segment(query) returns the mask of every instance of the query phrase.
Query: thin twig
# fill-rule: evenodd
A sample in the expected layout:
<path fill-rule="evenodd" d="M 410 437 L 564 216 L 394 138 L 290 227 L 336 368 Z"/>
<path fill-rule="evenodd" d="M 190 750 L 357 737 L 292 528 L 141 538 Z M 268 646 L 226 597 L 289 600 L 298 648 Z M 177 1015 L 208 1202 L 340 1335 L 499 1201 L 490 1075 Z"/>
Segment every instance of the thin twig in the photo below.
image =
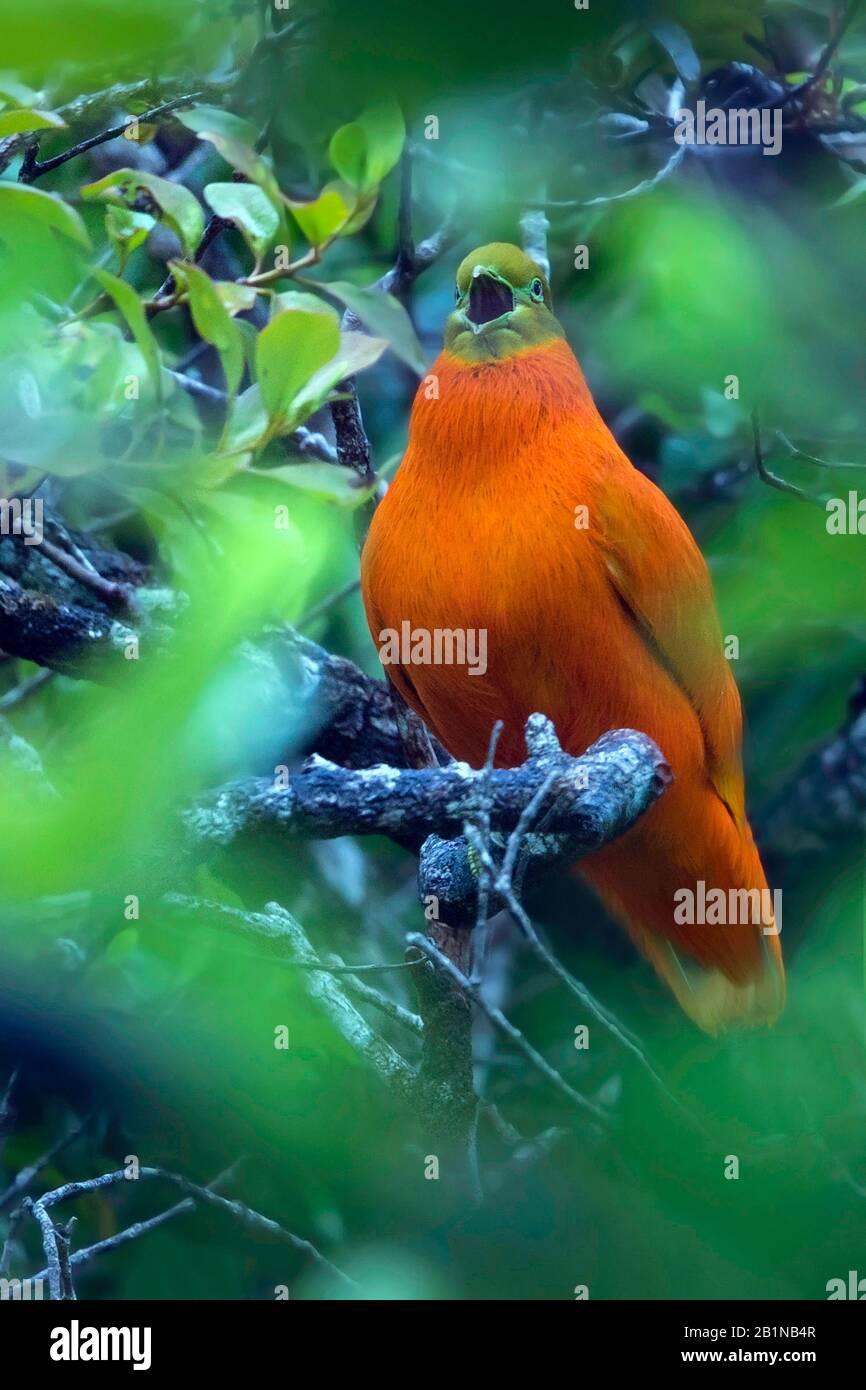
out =
<path fill-rule="evenodd" d="M 671 1092 L 649 1061 L 638 1038 L 593 996 L 590 990 L 565 967 L 540 937 L 519 898 L 519 890 L 514 881 L 518 868 L 520 851 L 544 804 L 560 775 L 553 770 L 539 787 L 524 809 L 514 829 L 508 837 L 501 867 L 497 869 L 492 857 L 489 837 L 479 833 L 478 827 L 467 827 L 466 833 L 484 867 L 484 872 L 507 907 L 536 958 L 552 972 L 621 1046 L 632 1054 L 664 1096 L 688 1115 L 682 1102 Z"/>
<path fill-rule="evenodd" d="M 481 858 L 478 867 L 478 897 L 473 945 L 471 979 L 475 985 L 480 985 L 488 945 L 489 931 L 489 902 L 491 882 L 491 875 L 488 862 Z M 464 824 L 464 833 L 468 840 L 473 824 L 484 846 L 489 845 L 491 829 L 490 822 L 490 787 L 497 745 L 504 726 L 503 720 L 497 720 L 492 728 L 479 788 L 480 808 L 476 821 Z"/>
<path fill-rule="evenodd" d="M 39 161 L 36 156 L 38 145 L 34 143 L 28 144 L 19 176 L 19 182 L 31 183 L 71 159 L 113 139 L 123 136 L 131 123 L 127 118 L 123 123 L 107 129 L 44 161 Z M 141 124 L 149 123 L 181 107 L 192 104 L 201 99 L 203 92 L 197 92 L 162 103 L 135 118 Z"/>
<path fill-rule="evenodd" d="M 846 12 L 826 46 L 813 72 L 808 78 L 788 90 L 782 99 L 782 105 L 788 104 L 794 99 L 803 95 L 822 79 L 837 51 L 861 4 L 861 0 L 850 0 Z"/>
<path fill-rule="evenodd" d="M 13 1181 L 0 1197 L 0 1212 L 19 1197 L 32 1183 L 36 1177 L 85 1132 L 92 1119 L 92 1115 L 88 1115 L 59 1139 L 43 1154 L 30 1165 L 20 1170 Z"/>
<path fill-rule="evenodd" d="M 3 694 L 0 698 L 0 712 L 4 712 L 22 703 L 43 686 L 54 678 L 57 673 L 49 669 L 41 669 Z M 2 1132 L 2 1123 L 0 1123 L 0 1132 Z"/>
<path fill-rule="evenodd" d="M 12 1258 L 16 1243 L 19 1228 L 23 1223 L 28 1213 L 23 1203 L 10 1213 L 6 1235 L 0 1257 L 0 1278 L 7 1277 L 11 1267 Z M 42 1277 L 47 1277 L 47 1271 L 44 1271 Z"/>
<path fill-rule="evenodd" d="M 127 611 L 130 605 L 131 591 L 127 586 L 105 579 L 88 563 L 83 563 L 70 553 L 43 537 L 40 543 L 40 549 L 55 565 L 78 583 L 92 591 L 109 606 L 120 611 Z"/>
<path fill-rule="evenodd" d="M 296 628 L 303 628 L 328 611 L 343 600 L 358 591 L 360 587 L 360 577 L 351 580 L 341 587 L 312 606 L 296 623 Z"/>
<path fill-rule="evenodd" d="M 24 1198 L 23 1207 L 33 1216 L 40 1228 L 44 1251 L 46 1256 L 51 1300 L 60 1301 L 70 1298 L 71 1278 L 68 1263 L 68 1246 L 62 1254 L 61 1238 L 54 1223 L 46 1209 L 43 1200 Z"/>
<path fill-rule="evenodd" d="M 161 901 L 187 915 L 191 921 L 202 921 L 207 925 L 222 923 L 232 926 L 244 936 L 265 940 L 280 959 L 305 970 L 305 989 L 343 1039 L 362 1057 L 380 1079 L 405 1098 L 414 1099 L 415 1077 L 413 1070 L 400 1054 L 375 1032 L 354 1006 L 332 972 L 316 953 L 296 919 L 277 902 L 267 903 L 263 913 L 248 913 L 221 903 L 168 894 Z"/>
<path fill-rule="evenodd" d="M 775 429 L 775 438 L 787 449 L 792 457 L 816 466 L 831 470 L 866 470 L 866 462 L 856 462 L 836 460 L 826 460 L 808 453 L 797 447 L 782 430 Z"/>
<path fill-rule="evenodd" d="M 165 1169 L 154 1167 L 140 1167 L 137 1179 L 131 1179 L 125 1169 L 103 1174 L 96 1178 L 69 1182 L 33 1201 L 28 1200 L 30 1209 L 41 1229 L 47 1260 L 47 1271 L 52 1299 L 62 1298 L 62 1255 L 57 1247 L 57 1232 L 48 1211 L 58 1204 L 136 1180 L 159 1180 L 177 1187 L 195 1202 L 215 1208 L 229 1214 L 246 1229 L 290 1245 L 299 1253 L 349 1287 L 356 1288 L 355 1282 L 324 1257 L 312 1243 L 284 1228 L 275 1221 L 238 1201 L 221 1197 L 213 1191 Z"/>
<path fill-rule="evenodd" d="M 411 209 L 412 197 L 411 153 L 408 145 L 403 153 L 400 172 L 400 198 L 398 212 L 398 240 L 394 266 L 371 287 L 405 300 L 418 276 L 434 262 L 451 243 L 455 234 L 455 224 L 450 216 L 433 235 L 417 247 L 413 243 Z M 361 484 L 366 486 L 376 480 L 371 447 L 364 425 L 354 378 L 347 378 L 336 387 L 341 399 L 334 400 L 330 407 L 334 427 L 339 463 L 358 474 Z M 355 331 L 367 331 L 352 310 L 346 310 L 342 322 L 343 328 Z"/>
<path fill-rule="evenodd" d="M 360 972 L 376 968 L 375 966 L 357 967 L 346 967 L 340 957 L 335 955 L 329 955 L 323 959 L 325 966 L 331 973 L 342 975 L 348 991 L 401 1026 L 418 1035 L 423 1034 L 423 1022 L 420 1016 L 408 1010 L 388 996 L 370 986 L 358 977 Z M 417 968 L 417 962 L 403 962 L 404 968 L 411 969 Z"/>
<path fill-rule="evenodd" d="M 446 973 L 453 983 L 471 999 L 497 1028 L 519 1049 L 534 1068 L 538 1071 L 577 1108 L 588 1112 L 598 1120 L 607 1123 L 610 1117 L 596 1105 L 571 1087 L 565 1080 L 528 1041 L 516 1026 L 512 1024 L 500 1010 L 485 1000 L 478 986 L 465 975 L 426 937 L 419 933 L 408 933 L 406 939 L 409 944 L 418 948 Z"/>
<path fill-rule="evenodd" d="M 12 1102 L 13 1093 L 21 1074 L 21 1066 L 16 1066 L 12 1070 L 0 1102 L 0 1142 L 10 1130 L 16 1112 Z"/>
<path fill-rule="evenodd" d="M 784 479 L 770 470 L 767 466 L 762 448 L 760 434 L 759 413 L 756 407 L 751 416 L 752 424 L 754 455 L 757 473 L 760 479 L 770 486 L 814 505 L 824 508 L 827 499 L 816 497 Z"/>
<path fill-rule="evenodd" d="M 193 1212 L 197 1205 L 191 1196 L 186 1198 L 153 1217 L 137 1222 L 107 1238 L 71 1253 L 69 1263 L 71 1267 L 78 1268 L 104 1253 L 112 1252 L 133 1240 L 156 1229 L 178 1216 Z M 208 1188 L 217 1189 L 233 1178 L 241 1160 L 237 1160 L 208 1184 Z M 35 1284 L 48 1277 L 47 1267 L 30 1277 L 30 1283 Z M 12 1215 L 10 1222 L 25 1215 L 24 1208 L 19 1208 Z M 0 1274 L 7 1272 L 0 1260 Z"/>

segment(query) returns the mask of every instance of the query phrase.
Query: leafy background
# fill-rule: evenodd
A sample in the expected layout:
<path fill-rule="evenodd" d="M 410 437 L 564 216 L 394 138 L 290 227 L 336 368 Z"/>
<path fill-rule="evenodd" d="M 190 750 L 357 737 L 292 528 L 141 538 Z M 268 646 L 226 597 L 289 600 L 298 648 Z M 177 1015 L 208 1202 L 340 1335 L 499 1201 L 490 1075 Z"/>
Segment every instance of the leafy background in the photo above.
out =
<path fill-rule="evenodd" d="M 165 920 L 150 866 L 170 853 L 174 813 L 195 791 L 272 765 L 290 753 L 249 716 L 255 702 L 232 657 L 239 641 L 273 621 L 295 622 L 353 581 L 372 488 L 295 451 L 296 426 L 325 427 L 321 405 L 347 370 L 355 370 L 379 473 L 398 460 L 418 373 L 436 352 L 458 259 L 474 244 L 517 237 L 519 216 L 532 199 L 547 198 L 556 306 L 604 413 L 635 462 L 657 480 L 687 517 L 713 569 L 724 633 L 738 636 L 750 801 L 760 834 L 810 749 L 844 723 L 850 692 L 863 673 L 863 536 L 828 536 L 822 510 L 755 477 L 749 415 L 757 404 L 772 467 L 812 496 L 845 496 L 857 476 L 788 457 L 775 429 L 822 458 L 863 459 L 863 142 L 839 141 L 832 117 L 843 110 L 856 138 L 866 73 L 866 30 L 855 18 L 811 113 L 772 160 L 753 150 L 693 150 L 659 179 L 674 152 L 667 115 L 676 96 L 735 79 L 749 92 L 811 72 L 828 38 L 829 4 L 612 3 L 579 13 L 568 6 L 294 4 L 288 41 L 266 42 L 284 16 L 266 6 L 83 1 L 68 9 L 4 1 L 0 140 L 39 126 L 41 160 L 156 101 L 108 102 L 85 127 L 58 124 L 78 97 L 147 76 L 157 90 L 204 95 L 130 140 L 98 148 L 27 185 L 16 181 L 25 150 L 13 147 L 0 186 L 0 431 L 5 489 L 27 490 L 47 476 L 65 517 L 154 566 L 161 582 L 187 595 L 167 663 L 146 663 L 118 690 L 56 676 L 8 713 L 13 730 L 38 750 L 58 796 L 35 799 L 7 758 L 0 804 L 0 1042 L 6 1075 L 22 1064 L 16 1120 L 1 1154 L 7 1183 L 76 1117 L 93 1116 L 86 1134 L 42 1173 L 44 1185 L 113 1168 L 130 1152 L 204 1182 L 244 1154 L 235 1191 L 321 1247 L 374 1298 L 569 1298 L 584 1283 L 593 1298 L 823 1297 L 827 1281 L 863 1264 L 865 1212 L 862 834 L 773 846 L 772 879 L 783 888 L 791 1002 L 772 1033 L 714 1040 L 696 1034 L 588 898 L 560 883 L 535 906 L 561 957 L 643 1039 L 656 1067 L 702 1121 L 697 1136 L 608 1038 L 574 1051 L 575 1003 L 512 943 L 508 1014 L 570 1080 L 611 1108 L 611 1131 L 575 1126 L 535 1162 L 519 1162 L 482 1128 L 483 1208 L 452 1218 L 447 1181 L 425 1182 L 418 1127 L 310 1008 L 300 975 Z M 405 932 L 419 929 L 413 860 L 377 839 L 271 850 L 280 895 L 318 946 L 355 961 L 400 961 Z M 212 1213 L 197 1213 L 88 1267 L 78 1291 L 90 1297 L 267 1297 L 287 1282 L 294 1298 L 341 1296 L 290 1252 L 245 1237 Z M 412 148 L 415 236 L 423 237 L 456 211 L 456 243 L 416 284 L 410 312 L 363 292 L 392 264 L 404 130 Z M 486 1065 L 486 1092 L 528 1136 L 565 1122 L 557 1096 L 498 1045 Z M 375 672 L 377 664 L 355 591 L 305 622 L 305 634 Z M 78 1202 L 77 1247 L 155 1209 L 152 1192 Z M 217 260 L 189 264 L 211 211 L 234 218 Z M 236 904 L 238 887 L 202 870 L 200 892 Z M 4 659 L 0 689 L 11 692 L 36 669 Z M 32 1231 L 15 1251 L 21 1274 L 42 1262 Z M 373 335 L 340 334 L 339 315 L 348 303 Z M 177 371 L 230 398 L 208 401 L 177 382 Z M 275 245 L 289 246 L 291 274 L 272 276 Z M 411 987 L 395 972 L 386 986 L 411 1007 Z M 447 565 L 446 523 L 429 535 Z M 574 247 L 590 246 L 589 269 L 574 270 Z M 740 1180 L 722 1177 L 729 1154 L 740 1156 Z M 277 1025 L 290 1026 L 290 1049 L 273 1048 Z M 140 919 L 125 919 L 126 895 L 140 896 Z M 742 384 L 738 402 L 723 396 L 731 372 Z M 428 116 L 439 118 L 439 140 L 424 140 Z"/>

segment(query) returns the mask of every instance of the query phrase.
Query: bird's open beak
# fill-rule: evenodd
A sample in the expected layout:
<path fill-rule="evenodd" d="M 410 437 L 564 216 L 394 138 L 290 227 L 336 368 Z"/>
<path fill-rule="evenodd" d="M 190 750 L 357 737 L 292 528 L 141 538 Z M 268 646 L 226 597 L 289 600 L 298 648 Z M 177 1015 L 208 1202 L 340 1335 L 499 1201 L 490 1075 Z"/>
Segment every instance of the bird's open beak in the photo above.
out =
<path fill-rule="evenodd" d="M 508 284 L 488 273 L 476 270 L 470 288 L 467 318 L 478 328 L 512 311 L 514 307 L 514 298 L 512 290 Z"/>

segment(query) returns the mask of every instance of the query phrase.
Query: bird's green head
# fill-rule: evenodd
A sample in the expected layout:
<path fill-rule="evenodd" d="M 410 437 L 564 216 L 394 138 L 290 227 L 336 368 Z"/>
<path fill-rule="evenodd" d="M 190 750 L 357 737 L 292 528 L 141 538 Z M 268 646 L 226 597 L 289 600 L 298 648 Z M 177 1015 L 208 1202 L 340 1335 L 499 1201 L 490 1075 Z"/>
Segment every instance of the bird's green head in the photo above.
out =
<path fill-rule="evenodd" d="M 480 362 L 504 358 L 524 349 L 565 336 L 553 313 L 550 287 L 542 268 L 515 245 L 493 242 L 472 252 L 463 260 L 457 272 L 454 310 L 447 320 L 444 337 L 445 347 L 454 354 L 468 360 Z"/>

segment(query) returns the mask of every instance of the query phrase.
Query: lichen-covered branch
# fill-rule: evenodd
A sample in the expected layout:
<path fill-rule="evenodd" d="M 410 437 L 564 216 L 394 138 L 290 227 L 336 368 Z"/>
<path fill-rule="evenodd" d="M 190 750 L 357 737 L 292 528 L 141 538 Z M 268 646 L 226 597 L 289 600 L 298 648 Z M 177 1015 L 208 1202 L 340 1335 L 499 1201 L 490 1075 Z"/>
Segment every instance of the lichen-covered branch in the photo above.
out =
<path fill-rule="evenodd" d="M 477 803 L 481 773 L 462 763 L 420 770 L 382 766 L 348 771 L 316 755 L 286 777 L 286 786 L 264 777 L 238 781 L 203 796 L 184 816 L 188 831 L 198 842 L 225 848 L 249 832 L 267 827 L 291 838 L 329 838 L 349 834 L 458 834 Z M 557 772 L 556 801 L 546 817 L 548 833 L 568 836 L 577 853 L 589 853 L 625 831 L 654 802 L 672 776 L 661 753 L 646 735 L 626 729 L 606 734 L 578 759 L 561 750 L 549 719 L 535 714 L 526 723 L 528 758 L 521 767 L 495 770 L 490 776 L 488 793 L 491 828 L 500 831 L 514 829 L 527 802 L 553 769 Z"/>
<path fill-rule="evenodd" d="M 391 1046 L 373 1030 L 352 1003 L 339 979 L 318 956 L 300 924 L 286 909 L 276 902 L 267 903 L 263 913 L 248 913 L 223 904 L 170 895 L 165 900 L 168 907 L 188 921 L 220 926 L 265 944 L 276 957 L 303 968 L 305 991 L 340 1035 L 384 1082 L 405 1098 L 413 1099 L 415 1092 L 415 1076 L 413 1070 Z"/>

